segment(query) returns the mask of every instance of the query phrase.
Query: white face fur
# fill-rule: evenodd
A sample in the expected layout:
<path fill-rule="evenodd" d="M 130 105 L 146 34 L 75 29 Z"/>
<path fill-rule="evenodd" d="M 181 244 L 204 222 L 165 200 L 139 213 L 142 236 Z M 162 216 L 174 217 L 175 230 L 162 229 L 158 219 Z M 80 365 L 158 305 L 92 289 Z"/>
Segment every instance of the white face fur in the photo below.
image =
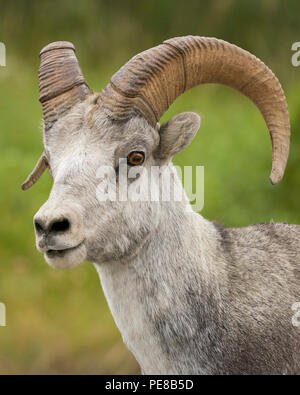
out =
<path fill-rule="evenodd" d="M 56 268 L 66 268 L 73 267 L 86 260 L 98 263 L 112 261 L 118 261 L 133 255 L 150 234 L 158 226 L 162 206 L 161 202 L 145 201 L 134 201 L 130 198 L 126 201 L 119 201 L 118 192 L 116 201 L 100 201 L 97 191 L 101 182 L 101 172 L 104 166 L 109 166 L 116 170 L 116 190 L 119 190 L 118 166 L 120 158 L 127 158 L 131 152 L 143 152 L 145 158 L 143 163 L 135 167 L 140 175 L 128 181 L 128 188 L 142 188 L 149 181 L 141 170 L 141 165 L 149 174 L 151 166 L 169 165 L 172 156 L 184 148 L 192 140 L 200 125 L 200 117 L 193 113 L 185 113 L 177 115 L 164 125 L 153 128 L 141 117 L 137 116 L 125 122 L 114 121 L 96 104 L 93 95 L 84 102 L 76 106 L 64 117 L 58 121 L 44 136 L 44 148 L 50 167 L 50 173 L 54 182 L 49 198 L 34 217 L 37 249 L 43 253 L 48 264 Z M 158 176 L 151 188 L 160 188 Z M 105 181 L 109 188 L 110 179 L 106 177 Z"/>

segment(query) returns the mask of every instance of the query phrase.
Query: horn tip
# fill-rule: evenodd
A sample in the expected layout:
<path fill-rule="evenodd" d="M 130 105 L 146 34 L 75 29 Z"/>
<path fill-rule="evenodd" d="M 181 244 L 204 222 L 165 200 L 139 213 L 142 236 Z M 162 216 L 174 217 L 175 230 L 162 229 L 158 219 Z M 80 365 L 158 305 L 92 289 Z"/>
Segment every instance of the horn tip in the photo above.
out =
<path fill-rule="evenodd" d="M 25 191 L 31 187 L 32 186 L 32 182 L 28 181 L 26 181 L 21 185 L 21 189 L 24 191 Z"/>
<path fill-rule="evenodd" d="M 74 51 L 75 51 L 75 47 L 74 46 L 71 42 L 65 41 L 56 41 L 58 42 L 53 42 L 45 46 L 40 52 L 40 56 L 46 52 L 54 50 L 63 49 L 71 49 Z"/>
<path fill-rule="evenodd" d="M 281 180 L 283 176 L 282 172 L 279 172 L 279 170 L 275 168 L 273 168 L 270 175 L 270 181 L 272 185 L 274 185 L 278 184 Z"/>

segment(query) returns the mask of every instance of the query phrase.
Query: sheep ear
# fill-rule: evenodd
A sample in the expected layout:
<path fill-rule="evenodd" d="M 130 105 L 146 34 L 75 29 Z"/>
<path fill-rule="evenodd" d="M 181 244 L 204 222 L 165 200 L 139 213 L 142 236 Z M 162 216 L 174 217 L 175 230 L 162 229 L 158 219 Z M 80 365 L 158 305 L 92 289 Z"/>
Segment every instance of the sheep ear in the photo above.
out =
<path fill-rule="evenodd" d="M 200 126 L 200 117 L 198 114 L 191 112 L 184 112 L 172 117 L 169 121 L 164 124 L 160 126 L 159 130 L 160 138 L 160 143 L 154 156 L 162 160 L 167 160 L 184 149 L 191 141 L 194 137 Z"/>

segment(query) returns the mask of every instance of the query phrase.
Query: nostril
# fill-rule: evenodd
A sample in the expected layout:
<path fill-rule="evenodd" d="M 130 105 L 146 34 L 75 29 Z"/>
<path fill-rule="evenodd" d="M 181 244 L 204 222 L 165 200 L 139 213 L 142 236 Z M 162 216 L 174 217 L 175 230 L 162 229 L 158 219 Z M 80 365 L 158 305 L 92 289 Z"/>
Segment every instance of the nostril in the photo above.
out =
<path fill-rule="evenodd" d="M 49 230 L 50 232 L 54 231 L 67 231 L 70 227 L 70 223 L 68 219 L 64 218 L 65 219 L 61 219 L 63 220 L 53 222 Z"/>
<path fill-rule="evenodd" d="M 43 227 L 42 223 L 37 220 L 34 220 L 34 224 L 35 228 L 38 233 L 42 233 L 45 232 L 44 225 Z"/>

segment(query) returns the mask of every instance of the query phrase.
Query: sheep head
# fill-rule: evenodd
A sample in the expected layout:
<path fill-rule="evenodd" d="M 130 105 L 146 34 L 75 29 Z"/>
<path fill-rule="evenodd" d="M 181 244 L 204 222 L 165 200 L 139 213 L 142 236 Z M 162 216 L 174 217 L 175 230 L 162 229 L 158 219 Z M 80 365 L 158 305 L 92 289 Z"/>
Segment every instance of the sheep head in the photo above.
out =
<path fill-rule="evenodd" d="M 36 215 L 35 222 L 38 249 L 47 255 L 46 259 L 55 266 L 66 267 L 79 263 L 84 259 L 95 260 L 95 256 L 100 254 L 103 260 L 113 260 L 132 253 L 135 249 L 157 225 L 159 216 L 159 205 L 154 206 L 149 202 L 141 202 L 139 211 L 133 208 L 132 202 L 99 202 L 91 191 L 97 188 L 99 178 L 96 170 L 101 166 L 112 166 L 117 171 L 120 159 L 125 158 L 130 166 L 149 169 L 153 166 L 169 165 L 171 158 L 191 141 L 200 126 L 200 117 L 192 113 L 179 114 L 161 127 L 158 122 L 163 114 L 178 96 L 196 85 L 207 83 L 219 83 L 235 88 L 248 97 L 257 105 L 267 124 L 272 142 L 272 169 L 270 179 L 274 185 L 283 177 L 289 151 L 290 124 L 285 96 L 278 80 L 265 64 L 245 50 L 221 40 L 211 38 L 188 36 L 167 40 L 162 44 L 136 55 L 115 74 L 106 88 L 99 94 L 91 92 L 80 70 L 73 45 L 67 42 L 52 43 L 41 51 L 41 63 L 39 73 L 40 100 L 42 104 L 44 125 L 44 151 L 35 168 L 23 185 L 23 190 L 31 187 L 48 166 L 55 182 L 49 199 Z M 99 224 L 96 243 L 90 230 L 97 217 Z M 146 182 L 141 174 L 139 178 L 141 183 Z"/>

